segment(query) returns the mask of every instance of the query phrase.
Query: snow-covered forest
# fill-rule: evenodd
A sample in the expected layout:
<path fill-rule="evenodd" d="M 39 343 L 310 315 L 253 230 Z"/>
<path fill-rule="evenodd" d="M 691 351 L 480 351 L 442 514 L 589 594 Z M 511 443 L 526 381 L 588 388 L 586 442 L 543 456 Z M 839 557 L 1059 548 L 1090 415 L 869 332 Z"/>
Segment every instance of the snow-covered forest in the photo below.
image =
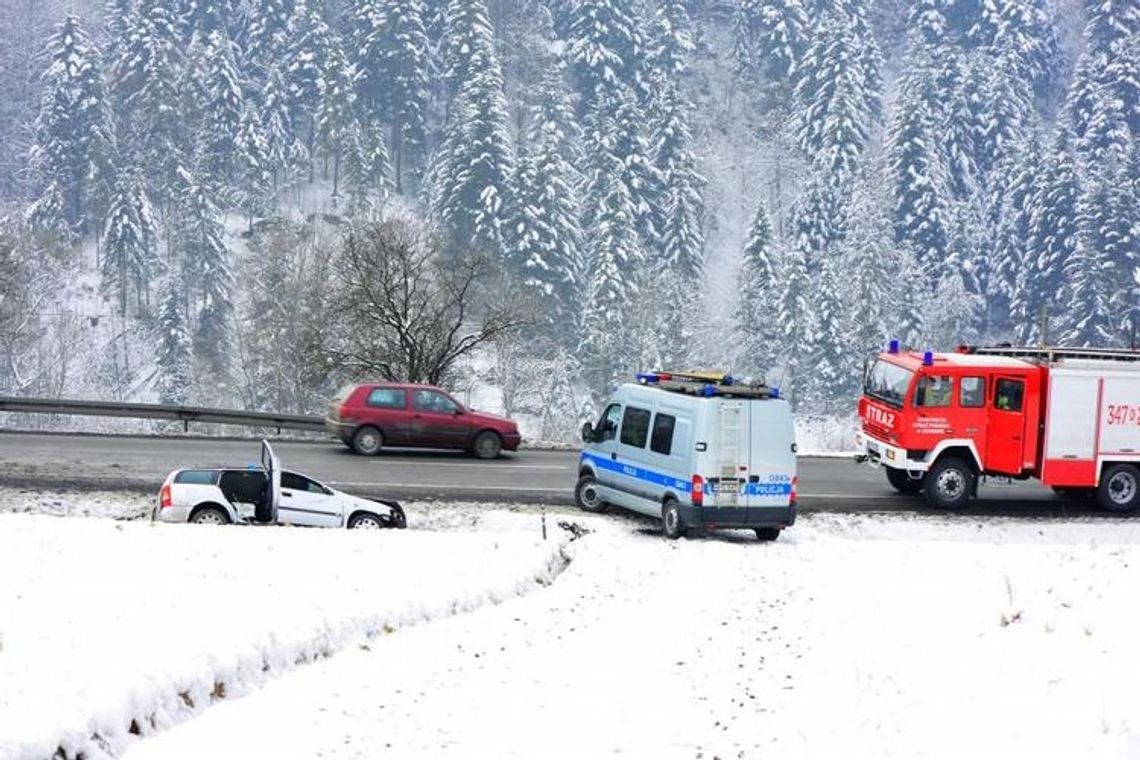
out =
<path fill-rule="evenodd" d="M 446 378 L 451 387 L 489 382 L 500 389 L 506 409 L 541 414 L 545 438 L 573 429 L 583 404 L 635 370 L 661 365 L 719 367 L 766 376 L 803 408 L 824 412 L 849 407 L 865 356 L 896 336 L 911 346 L 940 348 L 986 340 L 1129 346 L 1140 322 L 1140 4 L 1129 0 L 111 0 L 107 3 L 9 0 L 0 14 L 0 393 L 156 400 L 316 413 L 338 384 L 368 371 L 346 340 L 382 352 L 400 344 L 406 325 L 376 322 L 371 334 L 347 299 L 346 241 L 387 219 L 424 246 L 424 277 L 434 279 L 477 262 L 460 334 L 478 333 L 486 315 L 517 305 L 472 361 L 461 355 Z"/>

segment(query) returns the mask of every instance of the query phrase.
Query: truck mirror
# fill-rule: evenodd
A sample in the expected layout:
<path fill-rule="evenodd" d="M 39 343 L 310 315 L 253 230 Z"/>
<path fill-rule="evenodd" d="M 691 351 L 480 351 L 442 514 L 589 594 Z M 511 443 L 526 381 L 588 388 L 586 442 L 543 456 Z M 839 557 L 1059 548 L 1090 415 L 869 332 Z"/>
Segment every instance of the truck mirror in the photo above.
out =
<path fill-rule="evenodd" d="M 594 430 L 592 422 L 585 422 L 581 430 L 581 437 L 584 442 L 594 442 Z"/>

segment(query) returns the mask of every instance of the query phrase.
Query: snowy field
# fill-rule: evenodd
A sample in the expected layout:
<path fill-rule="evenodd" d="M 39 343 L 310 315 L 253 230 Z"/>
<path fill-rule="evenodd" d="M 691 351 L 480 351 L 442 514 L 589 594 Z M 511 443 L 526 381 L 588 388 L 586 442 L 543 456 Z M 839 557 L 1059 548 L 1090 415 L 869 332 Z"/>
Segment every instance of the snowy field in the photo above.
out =
<path fill-rule="evenodd" d="M 537 514 L 459 508 L 417 512 L 411 507 L 412 530 L 371 534 L 279 528 L 201 528 L 107 519 L 70 519 L 41 514 L 0 514 L 0 758 L 47 758 L 58 748 L 90 758 L 347 757 L 561 757 L 710 758 L 763 757 L 1136 757 L 1140 752 L 1140 657 L 1140 520 L 1071 521 L 818 515 L 803 518 L 774 545 L 760 544 L 742 531 L 668 543 L 650 522 L 624 516 L 548 515 L 549 539 L 542 541 Z M 555 523 L 570 521 L 593 530 L 578 540 Z M 113 509 L 71 506 L 69 514 L 112 514 Z"/>

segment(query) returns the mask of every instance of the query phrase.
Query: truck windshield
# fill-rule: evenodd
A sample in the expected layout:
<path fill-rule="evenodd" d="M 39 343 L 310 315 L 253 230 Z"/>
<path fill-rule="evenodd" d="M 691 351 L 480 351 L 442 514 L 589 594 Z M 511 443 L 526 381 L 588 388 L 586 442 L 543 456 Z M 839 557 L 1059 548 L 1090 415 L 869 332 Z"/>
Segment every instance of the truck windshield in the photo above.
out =
<path fill-rule="evenodd" d="M 868 396 L 878 399 L 894 406 L 901 407 L 909 385 L 913 376 L 912 372 L 889 362 L 880 359 L 875 361 L 867 375 L 865 382 L 864 393 Z"/>

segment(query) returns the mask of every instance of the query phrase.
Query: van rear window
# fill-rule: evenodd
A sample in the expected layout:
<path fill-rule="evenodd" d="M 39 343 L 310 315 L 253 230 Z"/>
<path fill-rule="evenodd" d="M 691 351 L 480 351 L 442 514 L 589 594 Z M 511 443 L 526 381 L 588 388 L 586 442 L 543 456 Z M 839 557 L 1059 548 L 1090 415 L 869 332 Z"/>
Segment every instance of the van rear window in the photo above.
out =
<path fill-rule="evenodd" d="M 651 415 L 650 411 L 634 407 L 627 407 L 624 414 L 620 436 L 620 443 L 637 448 L 644 448 L 648 437 L 650 419 Z"/>
<path fill-rule="evenodd" d="M 658 413 L 654 420 L 650 448 L 654 452 L 667 455 L 671 454 L 672 442 L 676 419 L 672 416 Z"/>
<path fill-rule="evenodd" d="M 217 472 L 209 470 L 186 470 L 179 473 L 175 476 L 174 483 L 181 484 L 186 484 L 213 485 L 217 477 Z"/>

